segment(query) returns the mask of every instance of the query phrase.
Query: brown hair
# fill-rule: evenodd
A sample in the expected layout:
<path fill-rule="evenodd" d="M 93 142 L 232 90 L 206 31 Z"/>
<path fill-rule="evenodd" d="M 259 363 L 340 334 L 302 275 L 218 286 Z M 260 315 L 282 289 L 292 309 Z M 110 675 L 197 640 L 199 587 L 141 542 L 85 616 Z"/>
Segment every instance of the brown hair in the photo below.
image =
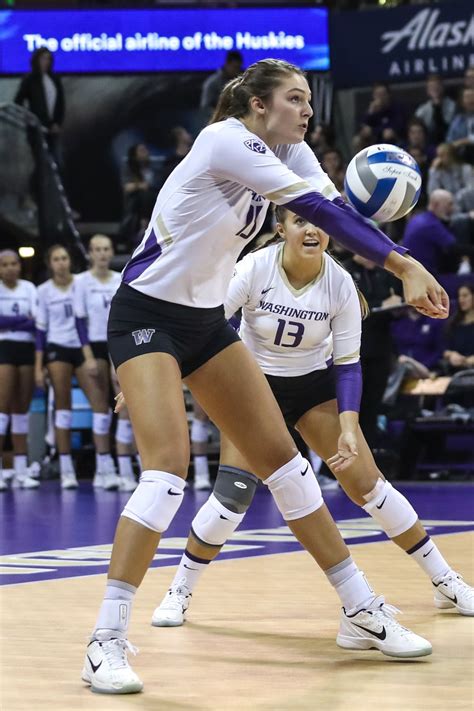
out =
<path fill-rule="evenodd" d="M 280 85 L 283 79 L 292 74 L 298 74 L 304 77 L 305 73 L 298 67 L 285 61 L 276 59 L 263 59 L 249 66 L 243 74 L 227 83 L 221 92 L 218 103 L 209 123 L 215 123 L 231 117 L 240 118 L 249 113 L 249 102 L 254 95 L 264 101 L 269 98 L 274 90 Z"/>
<path fill-rule="evenodd" d="M 370 312 L 367 300 L 354 282 L 360 304 L 361 316 L 363 320 L 369 316 Z M 284 205 L 275 205 L 275 217 L 278 223 L 282 223 L 285 221 L 288 215 L 289 211 Z M 268 241 L 265 245 L 266 246 L 280 241 L 280 235 L 277 234 L 273 239 Z M 347 271 L 341 263 L 333 254 L 329 253 L 330 257 L 342 268 Z"/>
<path fill-rule="evenodd" d="M 47 266 L 50 267 L 50 263 L 52 255 L 56 250 L 61 249 L 65 250 L 68 255 L 71 262 L 72 264 L 72 260 L 71 255 L 67 247 L 59 243 L 58 243 L 51 245 L 47 250 L 44 258 Z"/>

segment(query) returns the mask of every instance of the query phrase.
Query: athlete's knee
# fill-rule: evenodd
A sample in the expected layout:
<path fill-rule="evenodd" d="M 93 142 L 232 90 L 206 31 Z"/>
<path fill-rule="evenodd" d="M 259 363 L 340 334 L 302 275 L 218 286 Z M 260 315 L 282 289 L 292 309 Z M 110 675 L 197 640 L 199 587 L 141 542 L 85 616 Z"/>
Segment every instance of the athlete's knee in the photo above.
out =
<path fill-rule="evenodd" d="M 264 483 L 268 486 L 285 521 L 297 520 L 312 513 L 320 508 L 324 503 L 320 487 L 309 462 L 299 453 L 265 480 Z"/>
<path fill-rule="evenodd" d="M 155 532 L 162 533 L 166 531 L 182 502 L 185 482 L 182 478 L 164 471 L 149 470 L 142 473 L 138 486 L 128 501 L 121 515 L 130 519 Z"/>
<path fill-rule="evenodd" d="M 112 414 L 110 410 L 109 412 L 105 413 L 93 413 L 92 423 L 93 425 L 93 433 L 100 436 L 102 435 L 106 435 L 109 433 L 112 420 Z"/>
<path fill-rule="evenodd" d="M 115 437 L 116 441 L 122 444 L 127 445 L 131 445 L 133 441 L 133 432 L 130 420 L 128 419 L 119 419 L 117 423 L 116 433 Z"/>
<path fill-rule="evenodd" d="M 418 518 L 417 514 L 413 507 L 403 494 L 402 494 L 387 481 L 379 478 L 373 489 L 364 498 L 367 503 L 363 504 L 363 509 L 376 521 L 390 538 L 397 537 L 411 528 L 416 522 Z"/>
<path fill-rule="evenodd" d="M 56 409 L 55 414 L 55 426 L 59 429 L 66 429 L 66 430 L 71 428 L 72 416 L 72 411 L 68 409 Z"/>
<path fill-rule="evenodd" d="M 221 546 L 234 532 L 243 519 L 247 510 L 253 499 L 258 481 L 257 477 L 250 473 L 233 467 L 220 466 L 213 491 L 208 500 L 196 515 L 192 523 L 192 534 L 199 542 L 213 546 Z"/>

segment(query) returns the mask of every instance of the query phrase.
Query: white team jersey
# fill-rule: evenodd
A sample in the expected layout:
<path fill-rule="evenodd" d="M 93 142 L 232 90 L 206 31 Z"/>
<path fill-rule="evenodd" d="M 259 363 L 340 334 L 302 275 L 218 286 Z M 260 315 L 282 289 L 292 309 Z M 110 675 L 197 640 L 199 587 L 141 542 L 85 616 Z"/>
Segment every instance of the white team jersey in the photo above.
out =
<path fill-rule="evenodd" d="M 242 307 L 242 320 L 239 334 L 266 374 L 283 377 L 300 376 L 313 371 L 327 368 L 327 362 L 332 354 L 335 364 L 347 364 L 359 362 L 361 330 L 361 314 L 358 296 L 351 276 L 327 254 L 323 255 L 322 269 L 316 279 L 301 289 L 295 289 L 290 283 L 282 267 L 283 243 L 278 243 L 249 254 L 237 265 L 231 281 L 225 303 L 225 311 L 228 318 Z"/>
<path fill-rule="evenodd" d="M 75 317 L 88 319 L 88 335 L 90 342 L 102 342 L 107 341 L 107 324 L 111 300 L 121 282 L 121 275 L 117 272 L 109 272 L 109 278 L 105 282 L 98 279 L 88 270 L 76 276 L 73 303 Z"/>
<path fill-rule="evenodd" d="M 198 136 L 190 152 L 171 174 L 160 191 L 146 233 L 123 272 L 123 280 L 137 290 L 153 297 L 176 303 L 203 308 L 216 307 L 223 303 L 237 258 L 248 242 L 262 226 L 270 201 L 283 204 L 314 190 L 331 199 L 339 194 L 306 143 L 277 146 L 273 151 L 237 119 L 231 118 L 206 127 Z"/>
<path fill-rule="evenodd" d="M 37 302 L 37 291 L 35 286 L 27 280 L 19 279 L 15 288 L 11 290 L 0 281 L 0 315 L 5 316 L 23 316 L 31 318 L 36 318 Z M 26 331 L 0 331 L 0 340 L 5 340 L 23 342 L 30 342 L 34 341 L 34 333 Z"/>
<path fill-rule="evenodd" d="M 37 328 L 46 332 L 46 338 L 47 342 L 70 348 L 80 347 L 80 342 L 76 329 L 73 305 L 73 297 L 75 286 L 76 276 L 67 289 L 58 288 L 51 279 L 38 286 L 38 309 L 36 321 Z"/>

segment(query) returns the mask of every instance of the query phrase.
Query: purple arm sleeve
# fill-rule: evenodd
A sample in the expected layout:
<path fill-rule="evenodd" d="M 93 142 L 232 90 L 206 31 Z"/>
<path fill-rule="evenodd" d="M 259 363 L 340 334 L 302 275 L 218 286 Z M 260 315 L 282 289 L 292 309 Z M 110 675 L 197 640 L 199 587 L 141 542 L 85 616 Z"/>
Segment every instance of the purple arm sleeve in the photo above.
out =
<path fill-rule="evenodd" d="M 352 411 L 359 412 L 362 390 L 362 374 L 360 362 L 352 364 L 340 365 L 335 365 L 336 383 L 336 393 L 338 409 L 339 414 L 345 411 Z"/>
<path fill-rule="evenodd" d="M 37 328 L 35 331 L 35 347 L 37 351 L 43 351 L 45 350 L 46 342 L 46 332 L 42 330 Z"/>
<path fill-rule="evenodd" d="M 388 237 L 364 218 L 340 198 L 330 201 L 317 192 L 310 192 L 283 205 L 293 211 L 313 224 L 320 227 L 347 249 L 368 259 L 383 267 L 389 253 L 394 250 L 403 255 L 407 250 L 394 244 Z"/>
<path fill-rule="evenodd" d="M 90 343 L 87 330 L 87 322 L 85 318 L 77 318 L 76 316 L 75 321 L 76 329 L 80 340 L 81 346 L 88 345 Z"/>
<path fill-rule="evenodd" d="M 29 331 L 34 331 L 34 321 L 26 316 L 22 315 L 15 315 L 13 316 L 0 316 L 0 330 Z"/>

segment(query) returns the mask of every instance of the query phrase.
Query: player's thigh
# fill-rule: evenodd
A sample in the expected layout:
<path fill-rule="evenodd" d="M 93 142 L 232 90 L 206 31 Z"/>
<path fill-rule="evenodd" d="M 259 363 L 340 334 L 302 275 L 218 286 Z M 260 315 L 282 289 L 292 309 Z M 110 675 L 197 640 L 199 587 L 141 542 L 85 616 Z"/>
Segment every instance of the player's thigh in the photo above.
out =
<path fill-rule="evenodd" d="M 150 353 L 128 360 L 119 366 L 117 373 L 121 389 L 125 398 L 141 460 L 143 469 L 159 469 L 186 478 L 189 461 L 189 436 L 186 412 L 182 388 L 181 372 L 175 359 L 167 353 Z"/>
<path fill-rule="evenodd" d="M 76 368 L 75 373 L 79 385 L 86 395 L 94 412 L 107 412 L 109 408 L 109 372 L 107 362 L 103 360 L 97 360 L 98 372 L 97 376 L 91 376 L 86 370 L 84 364 Z"/>
<path fill-rule="evenodd" d="M 16 385 L 16 366 L 9 364 L 0 364 L 0 412 L 6 413 L 10 413 L 12 408 L 13 398 Z"/>
<path fill-rule="evenodd" d="M 296 427 L 308 446 L 320 456 L 325 461 L 337 452 L 338 446 L 338 440 L 341 433 L 336 400 L 332 400 L 314 407 L 303 415 L 297 422 Z M 359 426 L 357 435 L 358 443 L 358 455 L 353 464 L 343 471 L 334 474 L 348 495 L 359 504 L 366 503 L 362 497 L 372 489 L 381 473 L 378 469 L 370 449 Z"/>
<path fill-rule="evenodd" d="M 73 364 L 61 361 L 54 361 L 47 364 L 48 375 L 53 389 L 55 401 L 55 410 L 62 409 L 71 410 L 71 396 L 72 378 L 74 371 Z"/>
<path fill-rule="evenodd" d="M 12 412 L 19 414 L 23 414 L 27 412 L 30 406 L 34 388 L 34 367 L 29 365 L 23 365 L 16 368 L 16 385 L 13 400 Z"/>
<path fill-rule="evenodd" d="M 220 442 L 220 456 L 219 461 L 220 465 L 229 466 L 244 470 L 252 473 L 250 466 L 245 457 L 225 435 L 221 433 Z"/>
<path fill-rule="evenodd" d="M 265 478 L 286 463 L 296 455 L 297 449 L 286 427 L 280 410 L 263 373 L 250 353 L 240 341 L 225 348 L 186 378 L 186 383 L 209 417 L 242 453 L 256 475 Z"/>

